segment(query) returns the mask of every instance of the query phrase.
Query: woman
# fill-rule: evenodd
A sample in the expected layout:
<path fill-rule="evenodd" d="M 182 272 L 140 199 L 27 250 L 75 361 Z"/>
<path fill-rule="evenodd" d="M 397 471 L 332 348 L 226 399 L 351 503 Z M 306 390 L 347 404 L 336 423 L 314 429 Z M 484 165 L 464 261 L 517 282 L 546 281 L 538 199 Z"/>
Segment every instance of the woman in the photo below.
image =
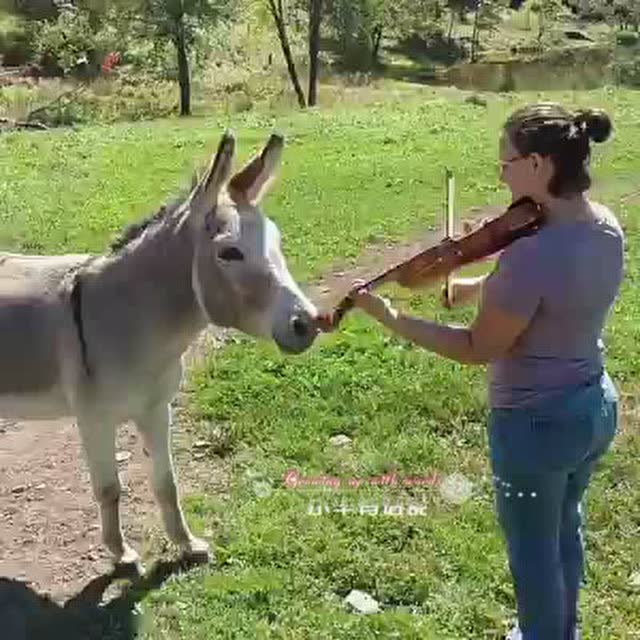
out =
<path fill-rule="evenodd" d="M 544 207 L 546 221 L 539 233 L 517 240 L 501 253 L 496 269 L 486 277 L 453 281 L 454 304 L 480 297 L 479 313 L 469 328 L 442 325 L 406 315 L 392 308 L 389 302 L 354 285 L 354 303 L 394 332 L 431 351 L 465 364 L 488 364 L 489 384 L 489 439 L 498 518 L 505 536 L 517 602 L 519 626 L 508 637 L 526 640 L 564 640 L 578 638 L 578 597 L 583 568 L 581 502 L 598 459 L 608 450 L 617 429 L 617 393 L 604 368 L 601 335 L 605 320 L 617 295 L 623 275 L 623 233 L 614 215 L 607 208 L 588 199 L 590 142 L 603 142 L 613 130 L 609 117 L 601 111 L 584 111 L 573 115 L 557 104 L 539 103 L 517 110 L 506 123 L 501 141 L 501 178 L 512 191 L 513 201 L 527 195 Z"/>

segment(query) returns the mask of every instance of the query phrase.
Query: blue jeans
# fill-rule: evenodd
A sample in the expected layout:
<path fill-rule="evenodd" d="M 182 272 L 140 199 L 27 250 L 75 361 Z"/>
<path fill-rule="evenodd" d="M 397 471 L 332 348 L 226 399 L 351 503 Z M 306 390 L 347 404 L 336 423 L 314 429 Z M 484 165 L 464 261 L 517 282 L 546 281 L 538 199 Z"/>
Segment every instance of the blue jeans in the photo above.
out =
<path fill-rule="evenodd" d="M 557 397 L 533 408 L 492 409 L 489 420 L 489 441 L 499 523 L 505 535 L 510 567 L 516 594 L 519 624 L 524 640 L 572 640 L 578 620 L 578 597 L 584 569 L 581 502 L 597 462 L 610 446 L 617 430 L 617 393 L 609 376 L 605 372 L 601 377 L 587 384 L 569 388 Z"/>

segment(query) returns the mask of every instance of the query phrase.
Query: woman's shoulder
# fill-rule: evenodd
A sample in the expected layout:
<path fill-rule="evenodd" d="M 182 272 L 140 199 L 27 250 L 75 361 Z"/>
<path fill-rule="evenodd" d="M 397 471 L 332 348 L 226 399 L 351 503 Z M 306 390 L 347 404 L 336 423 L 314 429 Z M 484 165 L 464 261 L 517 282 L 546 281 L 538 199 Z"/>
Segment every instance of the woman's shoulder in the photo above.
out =
<path fill-rule="evenodd" d="M 500 253 L 499 262 L 503 264 L 529 264 L 534 260 L 547 262 L 563 254 L 562 248 L 567 246 L 565 245 L 572 235 L 584 242 L 583 234 L 576 235 L 577 227 L 572 224 L 555 224 L 541 227 L 537 232 L 520 238 L 514 241 Z M 624 242 L 624 231 L 616 216 L 610 208 L 600 203 L 590 202 L 596 227 L 608 235 L 617 237 L 620 242 Z M 585 230 L 592 226 L 578 223 Z"/>
<path fill-rule="evenodd" d="M 605 205 L 600 203 L 591 201 L 591 206 L 595 216 L 597 224 L 603 227 L 611 232 L 612 231 L 621 238 L 624 238 L 624 231 L 617 217 L 612 210 L 612 209 Z"/>
<path fill-rule="evenodd" d="M 508 264 L 525 265 L 534 259 L 539 250 L 539 246 L 540 242 L 539 233 L 523 236 L 514 241 L 505 248 L 500 254 L 498 263 L 502 265 Z"/>

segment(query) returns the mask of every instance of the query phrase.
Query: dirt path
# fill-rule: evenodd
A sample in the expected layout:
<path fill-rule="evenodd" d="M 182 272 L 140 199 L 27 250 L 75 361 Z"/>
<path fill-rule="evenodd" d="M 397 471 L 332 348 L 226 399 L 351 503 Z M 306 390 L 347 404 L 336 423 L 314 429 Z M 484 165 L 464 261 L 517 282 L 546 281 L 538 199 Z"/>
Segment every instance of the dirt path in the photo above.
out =
<path fill-rule="evenodd" d="M 68 420 L 19 423 L 0 422 L 0 576 L 25 582 L 37 592 L 61 602 L 76 594 L 90 580 L 108 571 L 111 566 L 108 555 L 101 543 L 98 509 L 91 492 L 88 468 L 75 424 Z M 144 552 L 164 544 L 159 512 L 156 508 L 149 481 L 150 463 L 143 451 L 140 437 L 132 425 L 124 425 L 118 432 L 117 445 L 120 478 L 123 488 L 122 511 L 123 525 L 128 537 L 138 551 Z M 176 424 L 173 435 L 173 451 L 183 494 L 196 491 L 226 492 L 228 475 L 225 461 L 221 460 L 216 468 L 198 462 L 198 452 L 194 450 L 195 433 L 180 409 L 181 395 L 176 402 Z M 204 334 L 186 358 L 192 364 L 204 351 L 223 343 L 224 335 Z"/>
<path fill-rule="evenodd" d="M 3 543 L 0 549 L 0 575 L 28 581 L 37 591 L 50 593 L 58 599 L 70 595 L 88 579 L 109 569 L 106 553 L 100 545 L 98 511 L 90 493 L 88 470 L 83 457 L 75 425 L 68 421 L 8 424 L 0 440 L 0 539 Z M 143 530 L 143 519 L 151 498 L 147 486 L 141 482 L 142 459 L 134 432 L 125 428 L 118 436 L 118 450 L 133 452 L 127 465 L 121 465 L 121 478 L 126 490 L 124 505 L 128 533 L 139 548 Z"/>
<path fill-rule="evenodd" d="M 91 492 L 88 472 L 75 424 L 63 421 L 19 424 L 0 422 L 0 576 L 25 582 L 36 592 L 62 602 L 79 592 L 90 580 L 105 573 L 110 567 L 108 556 L 101 544 L 98 511 Z M 136 431 L 130 426 L 123 426 L 118 433 L 119 470 L 124 492 L 122 504 L 123 524 L 127 536 L 140 552 L 161 548 L 165 540 L 148 479 L 148 462 Z M 430 230 L 407 243 L 371 246 L 352 264 L 330 269 L 325 277 L 307 287 L 311 296 L 322 308 L 328 309 L 349 290 L 353 279 L 371 276 L 441 239 L 441 232 Z M 176 423 L 173 434 L 173 449 L 182 495 L 193 492 L 226 493 L 228 486 L 228 461 L 221 459 L 213 469 L 210 460 L 199 456 L 194 444 L 197 435 L 180 410 L 182 395 L 176 401 Z M 203 335 L 187 356 L 187 364 L 192 363 L 207 351 L 224 344 L 225 334 L 211 332 Z M 500 214 L 504 210 L 498 206 L 473 209 L 464 218 L 479 218 Z"/>

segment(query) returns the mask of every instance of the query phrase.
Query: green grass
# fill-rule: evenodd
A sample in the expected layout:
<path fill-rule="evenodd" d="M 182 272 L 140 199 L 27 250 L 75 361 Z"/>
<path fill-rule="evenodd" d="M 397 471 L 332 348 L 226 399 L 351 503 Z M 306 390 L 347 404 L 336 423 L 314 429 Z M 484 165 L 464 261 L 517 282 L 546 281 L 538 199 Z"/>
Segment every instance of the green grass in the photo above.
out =
<path fill-rule="evenodd" d="M 212 533 L 220 564 L 173 579 L 143 602 L 145 638 L 435 638 L 500 638 L 515 606 L 504 549 L 494 516 L 484 426 L 486 410 L 484 370 L 451 363 L 405 344 L 358 314 L 352 314 L 338 334 L 323 338 L 309 354 L 285 359 L 272 347 L 242 339 L 214 356 L 191 378 L 191 412 L 199 421 L 223 424 L 230 433 L 234 468 L 231 496 L 193 495 L 186 499 L 187 516 L 197 533 Z M 371 241 L 398 239 L 435 222 L 441 206 L 444 167 L 456 170 L 459 208 L 508 201 L 497 181 L 496 153 L 500 122 L 516 104 L 539 96 L 490 97 L 488 109 L 464 103 L 458 94 L 424 90 L 393 101 L 289 115 L 249 114 L 232 122 L 202 119 L 5 136 L 0 139 L 0 247 L 43 252 L 101 250 L 119 226 L 149 210 L 187 181 L 191 168 L 215 147 L 221 128 L 231 123 L 238 131 L 243 159 L 277 126 L 290 136 L 280 183 L 264 206 L 281 227 L 292 271 L 302 280 L 311 280 L 336 262 L 352 260 Z M 595 152 L 596 188 L 621 217 L 628 236 L 627 277 L 606 333 L 610 371 L 625 394 L 624 430 L 604 462 L 588 498 L 589 585 L 582 606 L 585 636 L 590 639 L 627 639 L 640 628 L 640 594 L 627 585 L 631 573 L 640 569 L 639 518 L 640 490 L 638 421 L 632 413 L 640 368 L 640 304 L 634 292 L 640 275 L 640 200 L 622 202 L 620 196 L 639 189 L 637 151 L 640 145 L 640 98 L 631 91 L 598 92 L 544 96 L 583 106 L 604 106 L 617 123 L 617 140 Z M 288 468 L 304 475 L 369 478 L 395 470 L 400 477 L 462 473 L 474 482 L 473 499 L 458 507 L 445 502 L 434 487 L 397 489 L 368 486 L 331 491 L 286 489 L 281 479 Z M 321 499 L 336 507 L 342 497 L 352 508 L 362 502 L 425 503 L 425 516 L 307 515 L 308 501 Z M 406 309 L 445 321 L 463 322 L 472 318 L 472 310 L 440 311 L 433 295 L 418 296 L 392 289 L 388 292 Z M 351 614 L 340 601 L 352 589 L 363 589 L 381 601 L 383 613 L 365 617 Z M 354 439 L 350 449 L 334 448 L 328 439 L 342 432 Z"/>
<path fill-rule="evenodd" d="M 334 113 L 311 113 L 305 117 L 248 116 L 231 123 L 237 128 L 243 157 L 263 143 L 274 125 L 291 136 L 279 185 L 266 206 L 286 233 L 287 251 L 298 275 L 317 273 L 331 259 L 356 256 L 361 246 L 371 240 L 397 237 L 433 218 L 433 204 L 440 198 L 443 162 L 463 134 L 468 140 L 458 172 L 462 207 L 497 196 L 495 163 L 487 166 L 482 157 L 483 150 L 497 146 L 482 126 L 487 114 L 471 105 L 460 105 L 458 117 L 448 120 L 449 102 L 427 91 L 423 103 L 392 110 L 382 104 Z M 188 178 L 196 160 L 202 164 L 228 121 L 205 120 L 176 121 L 56 131 L 39 137 L 9 135 L 3 138 L 1 217 L 0 243 L 24 250 L 59 251 L 70 245 L 78 250 L 102 250 L 106 238 L 126 222 L 158 206 L 160 196 L 173 194 Z"/>

